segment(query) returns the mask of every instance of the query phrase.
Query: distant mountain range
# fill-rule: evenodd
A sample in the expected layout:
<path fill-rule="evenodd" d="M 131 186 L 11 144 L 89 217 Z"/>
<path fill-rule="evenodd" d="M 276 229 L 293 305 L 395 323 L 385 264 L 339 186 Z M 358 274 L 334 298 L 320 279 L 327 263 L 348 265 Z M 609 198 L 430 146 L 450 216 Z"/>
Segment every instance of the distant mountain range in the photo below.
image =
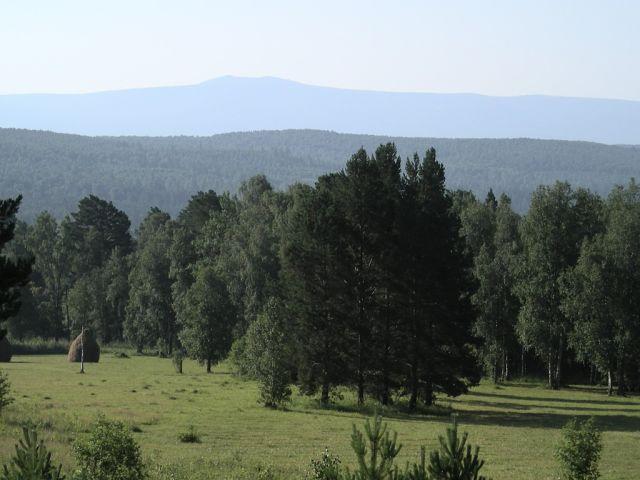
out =
<path fill-rule="evenodd" d="M 256 78 L 222 77 L 196 85 L 137 89 L 85 94 L 33 94 L 0 96 L 0 127 L 12 127 L 91 135 L 209 135 L 226 132 L 289 129 L 322 129 L 348 133 L 405 136 L 460 138 L 512 138 L 519 137 L 593 141 L 610 144 L 640 144 L 640 101 L 539 96 L 495 97 L 472 94 L 398 93 L 350 90 L 307 85 L 271 77 Z"/>
<path fill-rule="evenodd" d="M 512 196 L 514 207 L 521 212 L 526 210 L 531 192 L 540 184 L 548 184 L 558 180 L 567 180 L 576 186 L 585 186 L 605 196 L 615 184 L 627 183 L 632 176 L 640 177 L 640 147 L 613 146 L 587 142 L 521 139 L 462 139 L 418 138 L 339 134 L 333 132 L 310 130 L 269 131 L 225 134 L 205 137 L 93 137 L 27 130 L 0 129 L 0 198 L 21 193 L 25 196 L 20 216 L 30 221 L 39 212 L 45 209 L 59 217 L 75 209 L 79 199 L 90 193 L 109 199 L 129 214 L 135 226 L 151 206 L 157 206 L 175 215 L 197 190 L 236 191 L 241 181 L 263 172 L 276 188 L 285 188 L 295 182 L 313 183 L 319 175 L 343 168 L 350 155 L 363 145 L 370 153 L 381 143 L 395 141 L 402 158 L 434 146 L 446 169 L 447 187 L 472 190 L 482 198 L 491 187 L 497 194 L 505 192 Z"/>

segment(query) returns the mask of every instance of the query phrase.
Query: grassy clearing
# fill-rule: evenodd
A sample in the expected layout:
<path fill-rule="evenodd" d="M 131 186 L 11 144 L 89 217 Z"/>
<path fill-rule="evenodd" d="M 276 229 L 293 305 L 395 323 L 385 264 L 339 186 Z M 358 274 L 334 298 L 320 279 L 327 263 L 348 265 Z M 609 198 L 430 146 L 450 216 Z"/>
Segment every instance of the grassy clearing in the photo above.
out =
<path fill-rule="evenodd" d="M 209 376 L 195 362 L 185 361 L 183 376 L 175 373 L 171 360 L 152 357 L 117 358 L 112 354 L 105 354 L 99 364 L 87 364 L 87 374 L 78 374 L 78 365 L 67 363 L 63 355 L 17 356 L 12 363 L 3 366 L 13 385 L 15 404 L 7 408 L 0 426 L 0 455 L 4 460 L 11 454 L 22 424 L 27 420 L 37 424 L 57 460 L 72 468 L 71 443 L 77 435 L 82 435 L 100 412 L 130 424 L 156 479 L 302 479 L 310 459 L 317 456 L 327 446 L 348 465 L 353 458 L 349 445 L 352 423 L 361 424 L 364 415 L 353 408 L 353 399 L 348 395 L 331 408 L 321 409 L 315 400 L 296 395 L 286 410 L 265 409 L 256 403 L 257 389 L 256 384 L 235 378 L 223 365 Z M 471 443 L 481 445 L 481 454 L 487 460 L 486 473 L 496 480 L 540 480 L 558 478 L 552 454 L 562 425 L 573 416 L 595 416 L 604 433 L 603 480 L 636 480 L 640 473 L 640 397 L 609 398 L 600 390 L 578 386 L 555 393 L 535 383 L 521 383 L 496 387 L 484 383 L 470 394 L 451 401 L 443 399 L 441 408 L 412 417 L 397 411 L 384 412 L 403 445 L 400 462 L 416 458 L 421 444 L 433 448 L 448 422 L 447 409 L 449 405 L 457 412 L 462 429 L 469 431 Z M 198 432 L 200 443 L 182 443 L 178 437 L 192 426 Z M 370 413 L 374 406 L 368 406 L 363 413 Z"/>

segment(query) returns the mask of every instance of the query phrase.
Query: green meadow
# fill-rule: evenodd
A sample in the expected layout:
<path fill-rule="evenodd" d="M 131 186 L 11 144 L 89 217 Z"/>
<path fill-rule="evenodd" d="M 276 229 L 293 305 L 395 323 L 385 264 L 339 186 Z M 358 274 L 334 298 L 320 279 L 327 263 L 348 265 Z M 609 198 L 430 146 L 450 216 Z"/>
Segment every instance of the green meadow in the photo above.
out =
<path fill-rule="evenodd" d="M 257 403 L 256 383 L 235 377 L 225 365 L 220 365 L 209 376 L 196 362 L 186 361 L 183 375 L 175 373 L 171 360 L 142 356 L 121 359 L 105 352 L 99 364 L 87 364 L 86 374 L 78 374 L 79 364 L 69 364 L 63 355 L 15 356 L 12 362 L 3 366 L 11 381 L 15 402 L 3 412 L 0 435 L 0 454 L 5 462 L 10 455 L 24 423 L 35 425 L 58 461 L 69 471 L 73 469 L 72 441 L 85 433 L 99 414 L 128 423 L 141 446 L 153 479 L 303 479 L 311 459 L 318 456 L 327 447 L 348 465 L 354 462 L 349 443 L 352 424 L 360 425 L 375 410 L 373 404 L 357 410 L 348 391 L 329 408 L 321 408 L 315 399 L 294 394 L 286 409 L 267 409 Z M 640 475 L 640 397 L 610 398 L 600 389 L 576 385 L 560 391 L 551 391 L 536 383 L 514 383 L 496 386 L 485 382 L 467 395 L 454 399 L 439 398 L 440 408 L 410 416 L 399 409 L 382 412 L 403 445 L 400 463 L 417 458 L 421 444 L 433 449 L 449 422 L 449 409 L 455 412 L 462 430 L 468 431 L 471 443 L 481 445 L 481 455 L 486 461 L 485 474 L 496 480 L 541 480 L 558 478 L 553 452 L 563 424 L 573 416 L 594 416 L 603 432 L 604 448 L 601 470 L 603 480 L 636 480 Z M 191 427 L 201 436 L 201 443 L 181 443 L 177 436 Z"/>

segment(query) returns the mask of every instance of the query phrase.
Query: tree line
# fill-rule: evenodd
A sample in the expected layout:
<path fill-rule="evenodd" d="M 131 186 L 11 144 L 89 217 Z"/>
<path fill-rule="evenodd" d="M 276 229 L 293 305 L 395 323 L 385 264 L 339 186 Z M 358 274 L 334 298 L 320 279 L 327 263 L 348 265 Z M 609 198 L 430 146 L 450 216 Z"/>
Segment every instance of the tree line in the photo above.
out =
<path fill-rule="evenodd" d="M 446 189 L 444 168 L 433 149 L 403 161 L 392 143 L 380 145 L 371 156 L 363 148 L 353 155 L 342 171 L 320 176 L 314 186 L 298 184 L 277 192 L 263 175 L 246 180 L 235 195 L 197 192 L 175 218 L 153 207 L 132 236 L 129 218 L 112 203 L 92 195 L 82 199 L 74 212 L 60 221 L 45 211 L 30 225 L 15 221 L 15 209 L 5 209 L 2 225 L 12 225 L 16 237 L 0 252 L 5 265 L 33 258 L 30 282 L 0 287 L 5 292 L 20 293 L 22 309 L 5 314 L 11 337 L 20 339 L 35 336 L 70 338 L 89 326 L 101 342 L 125 341 L 140 351 L 152 349 L 164 356 L 184 351 L 210 369 L 229 354 L 240 372 L 261 379 L 263 402 L 273 405 L 287 397 L 291 383 L 327 404 L 339 387 L 351 387 L 360 403 L 370 396 L 385 405 L 405 398 L 410 409 L 433 402 L 436 394 L 459 395 L 478 382 L 483 372 L 499 382 L 520 374 L 546 372 L 550 388 L 558 388 L 567 382 L 567 373 L 607 384 L 621 393 L 640 386 L 640 322 L 635 311 L 640 247 L 640 194 L 635 181 L 613 189 L 608 198 L 559 182 L 535 190 L 527 214 L 516 214 L 507 195 L 496 198 L 492 191 L 481 201 L 468 191 Z"/>

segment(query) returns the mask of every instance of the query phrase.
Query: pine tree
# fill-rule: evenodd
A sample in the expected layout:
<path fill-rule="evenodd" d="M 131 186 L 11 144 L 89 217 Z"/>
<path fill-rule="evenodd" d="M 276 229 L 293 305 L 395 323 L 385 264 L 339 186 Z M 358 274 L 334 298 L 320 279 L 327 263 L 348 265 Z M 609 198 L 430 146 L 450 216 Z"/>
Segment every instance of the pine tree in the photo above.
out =
<path fill-rule="evenodd" d="M 468 435 L 466 432 L 459 438 L 457 424 L 454 417 L 452 426 L 447 429 L 446 438 L 439 436 L 440 450 L 432 452 L 430 456 L 430 461 L 427 467 L 430 480 L 486 480 L 486 477 L 480 475 L 480 471 L 484 464 L 484 460 L 479 459 L 479 447 L 473 448 L 473 454 L 471 445 L 467 444 Z"/>
<path fill-rule="evenodd" d="M 20 307 L 20 289 L 27 284 L 32 268 L 33 259 L 24 257 L 10 258 L 2 252 L 6 246 L 13 238 L 16 225 L 16 216 L 22 197 L 12 199 L 0 200 L 0 323 L 17 313 Z M 0 329 L 0 340 L 6 336 L 7 329 Z"/>
<path fill-rule="evenodd" d="M 397 443 L 397 435 L 395 431 L 392 437 L 379 415 L 374 418 L 373 424 L 367 419 L 365 423 L 365 433 L 360 432 L 354 424 L 351 439 L 351 445 L 356 455 L 358 468 L 354 473 L 347 472 L 346 477 L 350 480 L 401 480 L 402 476 L 394 462 L 403 445 Z"/>
<path fill-rule="evenodd" d="M 445 188 L 444 166 L 436 160 L 435 150 L 430 149 L 422 160 L 416 155 L 407 163 L 403 183 L 402 213 L 400 231 L 402 276 L 398 276 L 404 311 L 402 329 L 405 340 L 406 379 L 410 408 L 415 410 L 419 397 L 430 405 L 437 391 L 458 396 L 479 380 L 478 368 L 469 345 L 474 341 L 469 332 L 473 316 L 469 299 L 471 291 L 470 263 L 463 237 L 461 237 L 459 220 L 452 208 L 452 200 Z"/>
<path fill-rule="evenodd" d="M 48 452 L 42 440 L 38 441 L 36 432 L 23 427 L 23 438 L 15 447 L 16 453 L 11 459 L 9 464 L 3 465 L 3 471 L 0 476 L 0 480 L 65 480 L 61 472 L 62 466 L 54 467 L 51 460 L 51 452 Z"/>
<path fill-rule="evenodd" d="M 301 186 L 293 189 L 293 202 L 284 222 L 282 251 L 283 275 L 288 306 L 296 320 L 297 353 L 300 365 L 299 370 L 300 381 L 303 391 L 312 394 L 321 389 L 321 402 L 326 405 L 329 401 L 331 389 L 347 381 L 347 312 L 342 280 L 345 276 L 341 231 L 341 218 L 334 185 L 338 177 L 332 174 L 319 178 L 315 188 Z"/>

